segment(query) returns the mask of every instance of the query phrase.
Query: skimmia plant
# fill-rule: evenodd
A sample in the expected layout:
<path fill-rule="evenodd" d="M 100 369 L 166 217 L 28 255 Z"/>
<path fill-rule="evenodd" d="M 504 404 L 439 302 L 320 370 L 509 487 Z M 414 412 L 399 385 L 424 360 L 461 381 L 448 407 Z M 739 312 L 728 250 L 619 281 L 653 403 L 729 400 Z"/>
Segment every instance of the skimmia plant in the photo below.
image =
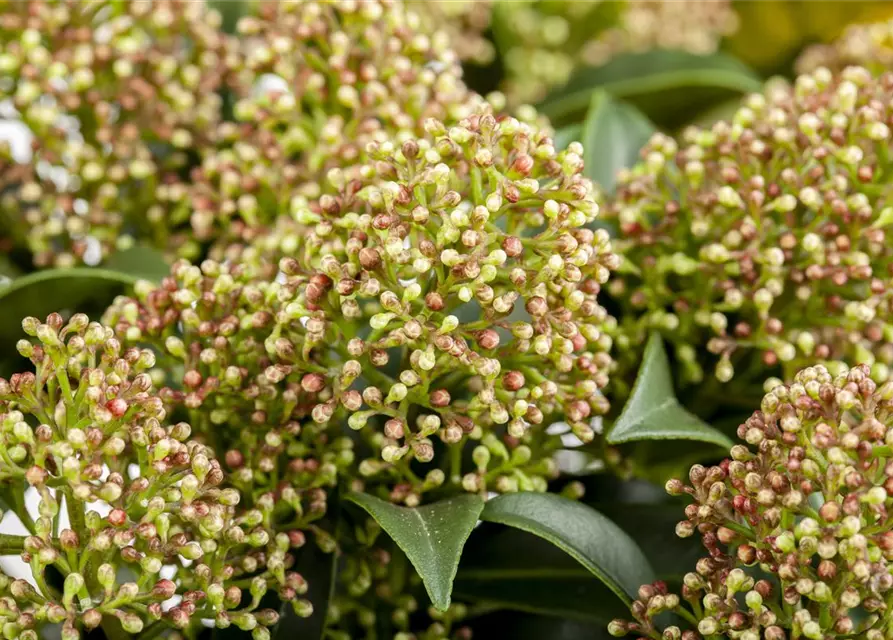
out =
<path fill-rule="evenodd" d="M 557 153 L 549 136 L 510 117 L 498 121 L 483 109 L 449 129 L 432 119 L 427 137 L 368 147 L 373 163 L 363 171 L 366 178 L 348 181 L 340 169 L 329 172 L 322 197 L 294 203 L 299 247 L 271 263 L 259 259 L 230 265 L 207 260 L 197 267 L 181 261 L 157 288 L 141 287 L 136 299 L 117 299 L 105 317 L 131 344 L 153 344 L 165 360 L 163 370 L 183 374 L 165 383 L 168 400 L 192 412 L 205 411 L 209 438 L 220 435 L 220 424 L 234 427 L 231 458 L 246 458 L 233 466 L 248 483 L 280 467 L 277 459 L 285 452 L 296 467 L 302 452 L 320 463 L 329 457 L 326 432 L 334 427 L 331 441 L 343 465 L 353 460 L 351 440 L 341 441 L 342 425 L 368 436 L 375 455 L 358 460 L 361 475 L 374 479 L 382 475 L 401 485 L 389 490 L 400 503 L 418 504 L 422 493 L 444 483 L 443 473 L 416 478 L 411 462 L 430 463 L 434 455 L 432 436 L 454 449 L 452 474 L 460 469 L 461 446 L 468 440 L 490 442 L 501 425 L 526 461 L 493 475 L 486 462 L 460 482 L 468 490 L 546 487 L 548 438 L 542 427 L 563 416 L 582 440 L 594 439 L 588 418 L 608 411 L 602 391 L 608 380 L 610 339 L 602 328 L 607 315 L 595 298 L 616 262 L 606 233 L 582 228 L 597 215 L 590 182 L 582 177 L 579 144 Z"/>
<path fill-rule="evenodd" d="M 738 437 L 747 443 L 732 447 L 730 457 L 715 467 L 692 466 L 688 485 L 674 478 L 665 487 L 671 495 L 687 495 L 692 499 L 675 531 L 681 538 L 699 534 L 707 553 L 684 578 L 680 594 L 672 593 L 664 582 L 641 586 L 631 609 L 635 622 L 613 621 L 609 630 L 617 637 L 629 633 L 642 638 L 715 638 L 758 639 L 859 637 L 874 640 L 890 637 L 891 621 L 887 603 L 893 580 L 888 563 L 893 554 L 893 538 L 887 506 L 893 468 L 890 425 L 893 382 L 878 383 L 865 364 L 833 375 L 822 365 L 801 370 L 789 385 L 771 385 L 758 410 L 738 428 Z M 686 621 L 681 624 L 661 625 L 656 618 L 670 610 Z"/>
<path fill-rule="evenodd" d="M 218 90 L 222 85 L 229 41 L 220 30 L 220 15 L 207 11 L 204 3 L 150 2 L 120 3 L 25 1 L 4 3 L 0 24 L 2 35 L 0 100 L 28 130 L 16 148 L 7 143 L 0 158 L 2 169 L 4 237 L 28 249 L 36 266 L 97 263 L 116 247 L 127 247 L 138 233 L 165 245 L 171 230 L 159 205 L 159 192 L 171 178 L 188 169 L 190 149 L 210 144 L 209 135 L 219 123 L 223 100 Z"/>
<path fill-rule="evenodd" d="M 133 635 L 166 625 L 186 630 L 203 618 L 212 618 L 217 626 L 254 630 L 254 638 L 266 638 L 279 613 L 257 607 L 268 588 L 294 602 L 307 587 L 300 575 L 287 569 L 294 562 L 287 555 L 295 540 L 286 533 L 272 534 L 270 524 L 274 503 L 269 493 L 249 509 L 239 509 L 240 492 L 223 486 L 224 473 L 211 448 L 193 439 L 192 427 L 184 422 L 172 423 L 147 371 L 156 363 L 152 351 L 122 345 L 111 329 L 76 313 L 66 324 L 58 314 L 51 314 L 43 323 L 32 317 L 23 320 L 23 330 L 35 340 L 21 339 L 16 349 L 31 361 L 34 369 L 0 380 L 0 409 L 2 413 L 2 482 L 6 491 L 28 485 L 38 493 L 37 519 L 19 511 L 33 535 L 3 537 L 4 552 L 19 552 L 31 569 L 35 586 L 23 579 L 2 578 L 4 635 L 9 638 L 39 638 L 47 624 L 61 623 L 62 638 L 79 638 L 81 631 L 111 626 Z M 51 566 L 62 575 L 61 589 L 49 585 L 47 573 Z M 161 604 L 179 595 L 179 604 L 164 611 Z M 89 506 L 98 501 L 107 506 L 105 515 Z M 67 524 L 60 518 L 63 503 Z"/>
<path fill-rule="evenodd" d="M 3 640 L 165 638 L 172 640 L 441 640 L 628 637 L 659 640 L 885 640 L 893 636 L 888 508 L 893 350 L 889 181 L 893 87 L 886 42 L 889 24 L 860 25 L 778 64 L 784 79 L 768 83 L 721 49 L 740 21 L 726 0 L 595 2 L 313 0 L 10 0 L 0 6 L 0 625 Z"/>
<path fill-rule="evenodd" d="M 688 128 L 678 140 L 658 134 L 643 148 L 643 162 L 622 173 L 608 216 L 622 233 L 617 247 L 629 262 L 628 272 L 612 280 L 608 290 L 620 306 L 618 358 L 626 356 L 631 367 L 638 362 L 636 346 L 648 330 L 661 330 L 675 346 L 685 382 L 701 383 L 706 369 L 724 383 L 738 378 L 759 383 L 766 368 L 780 368 L 785 380 L 806 363 L 842 360 L 871 364 L 883 380 L 893 359 L 887 280 L 893 272 L 893 253 L 885 235 L 893 217 L 889 204 L 888 167 L 891 76 L 872 77 L 866 69 L 851 66 L 835 76 L 825 67 L 798 78 L 792 87 L 749 97 L 729 121 L 721 121 L 708 128 Z"/>

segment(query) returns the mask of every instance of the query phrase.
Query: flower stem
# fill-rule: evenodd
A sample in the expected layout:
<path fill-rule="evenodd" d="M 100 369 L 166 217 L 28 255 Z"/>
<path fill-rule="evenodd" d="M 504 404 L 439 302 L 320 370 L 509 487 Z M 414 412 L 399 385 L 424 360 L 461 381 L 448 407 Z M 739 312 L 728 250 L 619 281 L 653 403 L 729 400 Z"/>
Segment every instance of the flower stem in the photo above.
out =
<path fill-rule="evenodd" d="M 0 534 L 0 555 L 11 555 L 21 553 L 24 548 L 25 537 L 9 534 Z"/>
<path fill-rule="evenodd" d="M 756 537 L 753 531 L 748 527 L 732 521 L 727 521 L 723 523 L 723 526 L 736 532 L 743 536 L 749 540 L 755 540 Z"/>

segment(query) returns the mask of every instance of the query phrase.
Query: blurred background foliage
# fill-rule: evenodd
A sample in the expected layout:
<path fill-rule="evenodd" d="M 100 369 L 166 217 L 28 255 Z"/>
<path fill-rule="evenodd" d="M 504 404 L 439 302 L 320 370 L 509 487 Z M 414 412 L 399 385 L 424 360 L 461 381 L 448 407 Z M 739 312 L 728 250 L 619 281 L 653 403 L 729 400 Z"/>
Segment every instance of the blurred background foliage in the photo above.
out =
<path fill-rule="evenodd" d="M 409 0 L 422 19 L 449 32 L 452 45 L 466 65 L 466 78 L 472 87 L 482 92 L 498 89 L 534 103 L 544 98 L 542 83 L 558 88 L 583 66 L 601 66 L 620 54 L 660 49 L 683 50 L 702 55 L 723 51 L 765 77 L 792 74 L 798 57 L 810 45 L 833 42 L 849 25 L 884 21 L 893 18 L 893 3 L 888 0 Z M 233 33 L 237 19 L 255 2 L 268 0 L 210 0 L 223 16 L 223 29 Z M 517 75 L 525 75 L 524 83 L 539 85 L 538 90 L 519 87 Z"/>
<path fill-rule="evenodd" d="M 766 1 L 739 0 L 732 4 L 739 21 L 738 31 L 724 42 L 724 48 L 738 59 L 764 74 L 790 73 L 797 57 L 810 44 L 833 41 L 851 24 L 876 22 L 893 18 L 893 3 L 886 0 L 860 1 L 771 0 Z"/>

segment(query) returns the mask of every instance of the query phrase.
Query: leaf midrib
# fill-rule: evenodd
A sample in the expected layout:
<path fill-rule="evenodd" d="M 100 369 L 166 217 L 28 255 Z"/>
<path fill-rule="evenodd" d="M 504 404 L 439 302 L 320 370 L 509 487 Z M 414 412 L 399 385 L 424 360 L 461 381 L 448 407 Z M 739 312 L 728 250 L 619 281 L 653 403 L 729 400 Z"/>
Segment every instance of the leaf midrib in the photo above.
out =
<path fill-rule="evenodd" d="M 709 443 L 729 449 L 734 445 L 731 439 L 686 409 L 676 398 L 669 372 L 669 363 L 662 339 L 658 333 L 651 333 L 643 355 L 643 365 L 636 377 L 630 396 L 629 404 L 625 407 L 607 435 L 607 441 L 612 444 L 618 444 L 652 439 L 659 440 L 684 440 Z M 661 433 L 654 429 L 640 429 L 653 415 L 673 408 L 677 409 L 690 419 L 689 427 L 683 430 L 671 429 L 672 433 Z M 641 405 L 647 407 L 647 401 L 640 400 L 638 394 L 641 385 L 647 381 L 654 367 L 658 368 L 654 394 L 666 396 L 660 403 L 644 410 L 639 416 L 635 410 Z M 627 418 L 630 414 L 635 415 L 634 419 Z"/>
<path fill-rule="evenodd" d="M 619 431 L 622 436 L 623 432 L 646 422 L 653 414 L 661 412 L 673 406 L 681 406 L 674 398 L 667 398 L 658 405 L 648 409 L 635 420 L 618 420 L 614 427 L 611 434 L 613 438 L 615 432 Z"/>

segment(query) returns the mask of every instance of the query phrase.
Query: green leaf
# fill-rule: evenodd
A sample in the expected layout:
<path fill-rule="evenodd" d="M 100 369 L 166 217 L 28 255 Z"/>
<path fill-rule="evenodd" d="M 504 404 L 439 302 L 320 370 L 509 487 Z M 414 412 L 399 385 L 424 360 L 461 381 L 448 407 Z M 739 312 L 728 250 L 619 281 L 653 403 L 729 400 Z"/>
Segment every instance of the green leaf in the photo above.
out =
<path fill-rule="evenodd" d="M 161 253 L 154 249 L 143 245 L 138 245 L 126 250 L 116 252 L 109 257 L 103 265 L 106 269 L 127 274 L 142 279 L 158 282 L 170 273 L 170 266 Z"/>
<path fill-rule="evenodd" d="M 21 321 L 25 316 L 34 316 L 42 319 L 52 312 L 68 313 L 81 312 L 92 314 L 93 319 L 97 319 L 114 297 L 128 290 L 139 279 L 128 274 L 106 269 L 79 267 L 38 271 L 12 281 L 0 290 L 0 348 L 14 351 L 15 342 L 23 336 Z"/>
<path fill-rule="evenodd" d="M 668 358 L 659 333 L 652 333 L 644 353 L 643 361 L 630 397 L 616 422 L 606 438 L 609 443 L 614 444 L 646 440 L 690 440 L 711 443 L 727 449 L 734 445 L 730 439 L 689 412 L 678 402 L 674 394 L 672 378 Z"/>
<path fill-rule="evenodd" d="M 760 91 L 762 87 L 761 79 L 748 67 L 734 58 L 722 53 L 706 56 L 675 50 L 653 50 L 643 53 L 633 53 L 615 57 L 605 65 L 581 69 L 565 86 L 555 91 L 539 106 L 542 112 L 559 125 L 570 122 L 589 107 L 593 90 L 601 89 L 616 97 L 632 102 L 654 120 L 663 122 L 668 110 L 684 109 L 687 121 L 691 119 L 691 106 L 696 98 L 701 102 L 716 102 L 731 95 Z"/>
<path fill-rule="evenodd" d="M 456 574 L 463 547 L 478 520 L 484 505 L 483 499 L 475 495 L 465 495 L 415 508 L 400 507 L 366 494 L 352 493 L 347 495 L 347 499 L 361 507 L 376 520 L 406 555 L 422 579 L 432 603 L 437 609 L 445 610 L 449 607 L 453 580 Z"/>
<path fill-rule="evenodd" d="M 485 521 L 503 524 L 531 533 L 551 542 L 575 559 L 598 578 L 625 603 L 629 604 L 642 584 L 653 582 L 654 574 L 641 550 L 622 530 L 604 516 L 588 506 L 553 494 L 524 492 L 498 496 L 487 503 L 481 517 Z"/>
<path fill-rule="evenodd" d="M 614 192 L 618 171 L 624 168 L 632 167 L 638 159 L 640 150 L 648 141 L 655 131 L 653 124 L 633 106 L 614 100 L 605 90 L 597 90 L 593 94 L 582 132 L 585 160 L 585 172 L 588 177 L 600 185 L 609 196 Z"/>
<path fill-rule="evenodd" d="M 676 524 L 684 518 L 684 504 L 679 499 L 659 504 L 607 504 L 593 503 L 592 506 L 608 517 L 631 537 L 643 551 L 659 578 L 666 581 L 681 582 L 683 575 L 692 570 L 697 562 L 704 554 L 704 549 L 697 537 L 679 538 L 675 533 Z"/>
<path fill-rule="evenodd" d="M 527 532 L 484 522 L 472 535 L 463 553 L 461 566 L 454 584 L 455 597 L 475 604 L 589 622 L 604 625 L 627 612 L 628 608 L 605 584 L 561 549 L 544 539 Z"/>

